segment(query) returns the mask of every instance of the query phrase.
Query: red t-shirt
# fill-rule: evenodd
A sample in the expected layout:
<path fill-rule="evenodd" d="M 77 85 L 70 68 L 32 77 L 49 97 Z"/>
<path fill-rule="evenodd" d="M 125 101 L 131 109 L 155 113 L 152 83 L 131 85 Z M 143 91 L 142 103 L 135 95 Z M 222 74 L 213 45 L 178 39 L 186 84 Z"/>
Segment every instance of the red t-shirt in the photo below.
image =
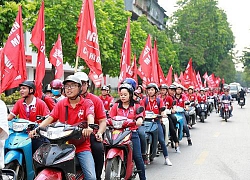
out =
<path fill-rule="evenodd" d="M 42 98 L 44 99 L 41 99 L 45 102 L 48 107 L 50 111 L 52 111 L 56 103 L 55 102 L 52 98 L 46 95 L 45 94 Z"/>
<path fill-rule="evenodd" d="M 159 97 L 160 103 L 160 107 L 158 107 L 158 104 L 156 98 L 152 101 L 149 99 L 149 97 L 144 98 L 141 102 L 141 105 L 146 108 L 144 109 L 147 111 L 152 111 L 156 114 L 160 114 L 160 108 L 165 107 L 165 106 L 162 99 L 160 98 Z M 146 106 L 146 101 L 148 99 L 148 102 Z"/>
<path fill-rule="evenodd" d="M 207 99 L 207 96 L 205 95 L 198 95 L 197 99 L 199 104 L 200 103 L 202 103 L 200 102 L 206 103 Z"/>
<path fill-rule="evenodd" d="M 197 97 L 196 96 L 193 92 L 192 94 L 188 94 L 188 100 L 192 102 L 194 102 L 195 101 Z"/>
<path fill-rule="evenodd" d="M 171 109 L 173 106 L 173 102 L 175 99 L 175 97 L 168 95 L 166 98 L 166 107 L 167 109 Z"/>
<path fill-rule="evenodd" d="M 17 116 L 18 114 L 19 118 L 20 118 L 28 120 L 34 122 L 36 121 L 36 117 L 37 115 L 44 116 L 48 115 L 50 112 L 45 102 L 38 98 L 34 97 L 36 102 L 35 101 L 35 105 L 30 105 L 30 107 L 27 107 L 26 102 L 25 104 L 24 99 L 19 99 L 15 104 L 11 112 L 14 116 Z M 29 112 L 26 111 L 27 108 L 29 108 Z"/>
<path fill-rule="evenodd" d="M 163 99 L 162 95 L 157 96 L 163 100 L 163 103 L 166 107 L 167 98 L 167 94 L 166 97 L 165 95 Z"/>
<path fill-rule="evenodd" d="M 104 98 L 102 98 L 104 97 L 100 95 L 99 98 L 102 100 L 105 110 L 109 111 L 110 109 L 110 105 L 112 104 L 113 98 L 112 97 L 108 95 Z"/>
<path fill-rule="evenodd" d="M 175 97 L 177 107 L 178 106 L 184 108 L 185 106 L 185 101 L 187 101 L 187 98 L 185 94 L 181 94 L 179 98 Z"/>
<path fill-rule="evenodd" d="M 78 124 L 81 122 L 86 122 L 87 120 L 87 116 L 91 114 L 94 116 L 94 106 L 92 101 L 88 99 L 83 99 L 85 98 L 80 97 L 80 102 L 76 104 L 76 106 L 74 109 L 71 105 L 67 97 L 58 102 L 52 111 L 50 115 L 54 120 L 54 122 L 58 120 L 63 123 L 66 123 L 66 114 L 65 116 L 66 110 L 66 106 L 68 106 L 68 117 L 67 124 L 74 125 Z M 76 147 L 76 153 L 88 150 L 89 152 L 90 150 L 90 141 L 88 137 L 85 142 L 79 145 L 80 144 L 74 144 Z"/>
<path fill-rule="evenodd" d="M 138 118 L 139 117 L 143 117 L 143 112 L 137 115 L 136 112 L 136 108 L 137 110 L 140 106 L 140 104 L 139 103 L 135 104 L 132 106 L 130 106 L 126 109 L 125 110 L 122 106 L 122 103 L 120 102 L 121 103 L 117 102 L 119 103 L 115 103 L 112 107 L 109 114 L 111 118 L 115 116 L 123 116 L 129 118 L 127 119 L 132 119 L 134 120 Z M 135 130 L 139 128 L 136 125 L 130 128 L 131 130 Z"/>
<path fill-rule="evenodd" d="M 209 96 L 213 96 L 215 94 L 211 91 L 208 91 L 207 95 Z"/>
<path fill-rule="evenodd" d="M 104 119 L 106 119 L 106 115 L 103 103 L 99 97 L 91 93 L 87 93 L 85 97 L 86 99 L 90 99 L 93 103 L 94 105 L 95 121 L 96 124 L 99 124 L 99 120 Z"/>

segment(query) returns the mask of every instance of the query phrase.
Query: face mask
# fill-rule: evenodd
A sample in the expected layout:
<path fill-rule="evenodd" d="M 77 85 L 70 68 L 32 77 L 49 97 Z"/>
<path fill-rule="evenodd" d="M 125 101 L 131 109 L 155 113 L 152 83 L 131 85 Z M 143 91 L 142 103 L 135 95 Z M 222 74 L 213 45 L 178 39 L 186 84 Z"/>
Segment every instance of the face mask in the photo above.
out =
<path fill-rule="evenodd" d="M 52 93 L 54 96 L 58 96 L 61 95 L 61 94 L 60 90 L 58 90 L 52 89 Z"/>

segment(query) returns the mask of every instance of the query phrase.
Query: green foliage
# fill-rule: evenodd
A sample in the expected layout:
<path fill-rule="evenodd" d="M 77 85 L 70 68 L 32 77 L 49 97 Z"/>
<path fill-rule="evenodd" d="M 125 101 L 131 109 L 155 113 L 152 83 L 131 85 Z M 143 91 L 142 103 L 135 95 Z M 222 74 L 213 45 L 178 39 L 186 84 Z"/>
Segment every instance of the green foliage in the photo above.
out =
<path fill-rule="evenodd" d="M 231 29 L 227 21 L 227 17 L 225 13 L 217 7 L 217 0 L 194 0 L 186 1 L 182 0 L 178 2 L 180 8 L 174 15 L 171 19 L 172 26 L 169 27 L 169 31 L 168 33 L 172 39 L 172 41 L 176 43 L 178 51 L 178 57 L 180 61 L 181 67 L 184 70 L 186 67 L 188 60 L 192 57 L 193 61 L 193 65 L 196 70 L 201 72 L 201 75 L 207 71 L 209 74 L 216 71 L 217 66 L 225 59 L 228 58 L 228 54 L 234 46 L 234 37 Z M 226 72 L 229 73 L 234 73 L 232 72 Z"/>
<path fill-rule="evenodd" d="M 2 100 L 8 105 L 15 104 L 15 102 L 21 98 L 19 91 L 15 91 L 14 93 L 8 96 L 6 96 L 3 92 L 1 95 L 1 100 Z"/>

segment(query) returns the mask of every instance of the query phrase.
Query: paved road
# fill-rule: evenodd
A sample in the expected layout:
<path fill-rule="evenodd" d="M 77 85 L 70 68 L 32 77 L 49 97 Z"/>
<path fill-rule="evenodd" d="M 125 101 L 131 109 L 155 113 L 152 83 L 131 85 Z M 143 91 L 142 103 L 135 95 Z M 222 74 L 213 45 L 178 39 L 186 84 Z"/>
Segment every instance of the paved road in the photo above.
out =
<path fill-rule="evenodd" d="M 186 137 L 180 142 L 181 154 L 177 154 L 170 146 L 168 149 L 170 159 L 174 165 L 171 167 L 163 165 L 164 160 L 162 155 L 156 158 L 152 164 L 147 166 L 146 173 L 148 180 L 250 180 L 250 94 L 246 99 L 247 105 L 241 109 L 235 101 L 233 104 L 234 106 L 233 117 L 226 122 L 222 119 L 214 111 L 211 115 L 204 123 L 198 122 L 191 131 L 191 135 L 193 143 L 193 146 L 187 146 Z"/>

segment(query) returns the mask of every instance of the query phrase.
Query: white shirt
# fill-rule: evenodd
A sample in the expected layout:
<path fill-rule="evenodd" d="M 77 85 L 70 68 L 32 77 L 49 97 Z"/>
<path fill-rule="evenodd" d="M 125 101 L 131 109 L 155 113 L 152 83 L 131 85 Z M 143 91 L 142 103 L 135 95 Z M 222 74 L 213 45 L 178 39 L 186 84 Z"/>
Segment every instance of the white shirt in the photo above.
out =
<path fill-rule="evenodd" d="M 5 139 L 7 139 L 9 134 L 9 130 L 7 116 L 7 108 L 5 104 L 1 99 L 0 101 L 0 127 L 3 131 L 0 134 L 0 168 L 1 170 L 4 166 L 4 147 Z"/>

